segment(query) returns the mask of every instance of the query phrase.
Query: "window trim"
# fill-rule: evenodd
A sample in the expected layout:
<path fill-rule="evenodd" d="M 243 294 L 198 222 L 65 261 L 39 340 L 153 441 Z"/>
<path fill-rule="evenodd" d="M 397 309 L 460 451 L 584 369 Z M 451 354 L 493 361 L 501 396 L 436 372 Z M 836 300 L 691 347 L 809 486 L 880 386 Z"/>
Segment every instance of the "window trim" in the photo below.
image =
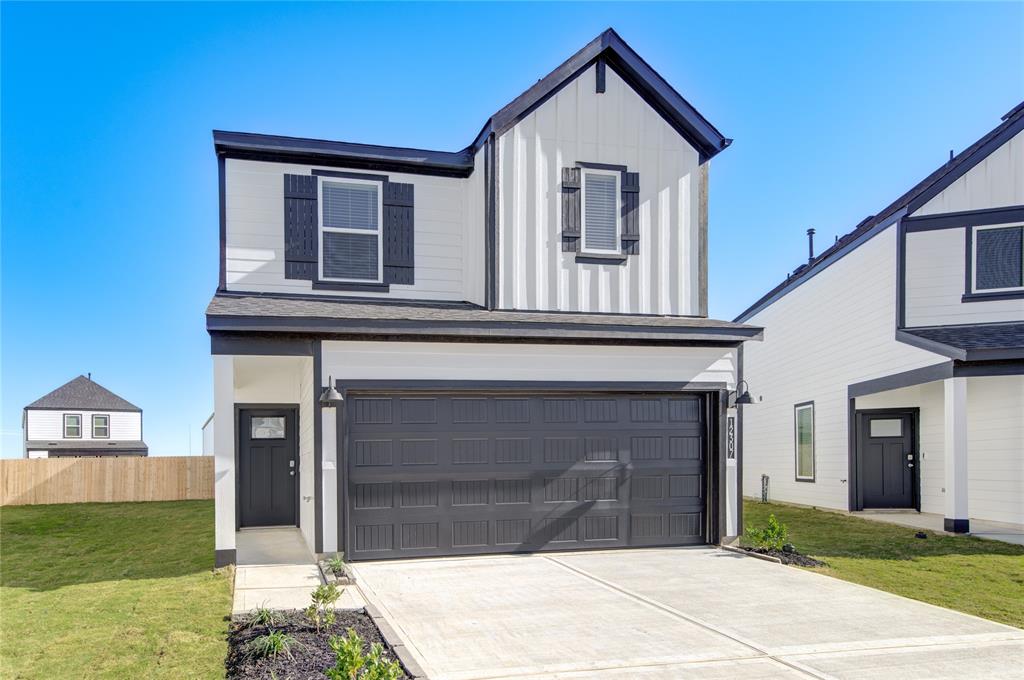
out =
<path fill-rule="evenodd" d="M 383 257 L 383 182 L 379 180 L 358 179 L 350 177 L 317 176 L 317 246 L 318 250 L 317 265 L 318 282 L 373 285 L 383 283 L 384 272 Z M 374 233 L 367 229 L 360 229 L 329 227 L 325 227 L 323 223 L 323 212 L 325 204 L 323 198 L 323 187 L 325 182 L 336 184 L 356 184 L 373 185 L 377 187 L 377 273 L 377 279 L 364 279 L 325 277 L 324 272 L 325 253 L 323 244 L 325 231 L 333 233 L 348 233 L 366 236 Z"/>
<path fill-rule="evenodd" d="M 611 255 L 617 256 L 622 254 L 622 199 L 621 195 L 622 175 L 621 171 L 608 169 L 583 166 L 581 170 L 580 185 L 580 249 L 579 254 L 583 256 L 590 255 L 604 256 Z M 597 174 L 613 177 L 615 182 L 615 204 L 616 236 L 614 249 L 587 248 L 586 191 L 586 178 L 587 174 Z"/>
<path fill-rule="evenodd" d="M 110 439 L 110 414 L 100 414 L 94 413 L 91 417 L 91 439 Z M 106 435 L 97 435 L 97 429 L 96 422 L 98 418 L 106 419 L 104 427 L 106 431 Z"/>
<path fill-rule="evenodd" d="M 808 401 L 795 404 L 794 409 L 793 431 L 794 435 L 794 463 L 795 481 L 800 482 L 815 482 L 816 475 L 815 416 L 814 401 Z M 810 409 L 811 417 L 811 474 L 800 476 L 799 427 L 799 412 L 806 409 Z"/>
<path fill-rule="evenodd" d="M 81 413 L 65 413 L 63 416 L 63 439 L 83 439 L 83 417 Z M 68 435 L 68 420 L 70 417 L 74 417 L 78 419 L 78 435 Z"/>
<path fill-rule="evenodd" d="M 1010 229 L 1014 228 L 1021 229 L 1024 233 L 1024 223 L 1006 223 L 991 225 L 976 225 L 968 228 L 968 245 L 970 249 L 970 270 L 968 280 L 970 285 L 966 295 L 981 298 L 981 296 L 998 296 L 1002 294 L 1014 294 L 1024 292 L 1024 285 L 1012 287 L 978 289 L 977 284 L 977 258 L 978 250 L 977 243 L 978 233 L 983 230 L 1004 229 Z M 1024 239 L 1022 237 L 1022 251 L 1024 251 Z M 1024 252 L 1022 252 L 1022 258 L 1024 258 Z"/>

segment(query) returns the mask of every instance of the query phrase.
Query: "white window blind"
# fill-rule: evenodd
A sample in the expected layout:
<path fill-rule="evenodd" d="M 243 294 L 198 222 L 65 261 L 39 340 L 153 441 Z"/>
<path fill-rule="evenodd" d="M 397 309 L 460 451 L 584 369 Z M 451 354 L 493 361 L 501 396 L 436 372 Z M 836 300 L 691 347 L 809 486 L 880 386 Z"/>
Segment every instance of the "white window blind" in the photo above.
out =
<path fill-rule="evenodd" d="M 618 178 L 616 174 L 601 173 L 585 171 L 583 193 L 584 203 L 583 236 L 584 240 L 583 251 L 619 252 L 618 185 Z"/>
<path fill-rule="evenodd" d="M 335 181 L 323 180 L 321 194 L 321 258 L 322 278 L 332 280 L 376 282 L 380 280 L 381 224 L 380 185 L 376 183 Z"/>

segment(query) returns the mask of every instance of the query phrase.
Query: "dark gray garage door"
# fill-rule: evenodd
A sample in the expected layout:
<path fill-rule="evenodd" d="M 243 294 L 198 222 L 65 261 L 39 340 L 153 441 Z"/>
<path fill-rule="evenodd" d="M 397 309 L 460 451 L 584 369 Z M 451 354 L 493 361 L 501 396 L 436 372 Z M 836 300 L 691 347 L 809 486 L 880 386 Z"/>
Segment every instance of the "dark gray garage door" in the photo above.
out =
<path fill-rule="evenodd" d="M 705 396 L 704 395 L 550 395 L 546 396 L 449 394 L 351 395 L 347 402 L 348 511 L 346 543 L 351 560 L 421 556 L 635 546 L 700 544 L 704 542 L 706 473 Z"/>

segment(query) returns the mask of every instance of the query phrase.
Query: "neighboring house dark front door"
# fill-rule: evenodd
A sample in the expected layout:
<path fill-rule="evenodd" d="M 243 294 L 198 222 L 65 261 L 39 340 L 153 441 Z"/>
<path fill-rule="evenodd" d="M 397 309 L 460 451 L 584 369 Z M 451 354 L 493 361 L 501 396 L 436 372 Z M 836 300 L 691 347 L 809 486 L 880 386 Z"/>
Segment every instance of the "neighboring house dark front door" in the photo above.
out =
<path fill-rule="evenodd" d="M 916 438 L 916 414 L 909 410 L 869 410 L 857 412 L 858 436 L 859 478 L 863 508 L 914 508 L 917 504 L 917 470 L 919 465 Z"/>
<path fill-rule="evenodd" d="M 295 411 L 287 409 L 241 409 L 239 417 L 239 492 L 240 526 L 245 527 L 296 525 L 297 509 L 298 454 Z"/>

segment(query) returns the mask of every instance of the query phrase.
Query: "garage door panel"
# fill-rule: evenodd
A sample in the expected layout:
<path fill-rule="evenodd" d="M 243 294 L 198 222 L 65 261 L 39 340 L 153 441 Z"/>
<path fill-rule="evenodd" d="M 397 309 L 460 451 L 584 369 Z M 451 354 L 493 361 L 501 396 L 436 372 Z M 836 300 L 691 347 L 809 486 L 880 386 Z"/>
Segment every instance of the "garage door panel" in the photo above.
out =
<path fill-rule="evenodd" d="M 702 542 L 704 533 L 704 425 L 701 420 L 701 397 L 688 395 L 434 395 L 352 396 L 348 401 L 349 545 L 354 560 L 434 555 L 547 550 L 566 550 L 635 545 L 672 545 Z"/>

